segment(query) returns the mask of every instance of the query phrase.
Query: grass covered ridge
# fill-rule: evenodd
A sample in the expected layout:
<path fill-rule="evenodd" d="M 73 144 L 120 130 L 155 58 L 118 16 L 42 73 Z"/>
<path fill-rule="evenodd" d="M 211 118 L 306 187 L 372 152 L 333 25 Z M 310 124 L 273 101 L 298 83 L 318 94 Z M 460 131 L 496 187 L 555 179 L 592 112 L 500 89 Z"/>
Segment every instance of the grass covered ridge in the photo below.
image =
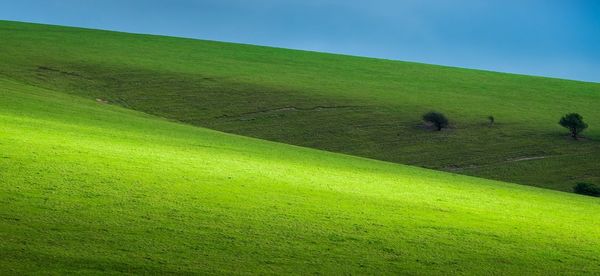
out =
<path fill-rule="evenodd" d="M 461 273 L 470 274 L 544 274 L 559 273 L 600 274 L 600 202 L 593 198 L 359 158 L 242 137 L 180 124 L 129 110 L 0 78 L 0 274 L 41 273 L 269 273 L 435 274 Z"/>
<path fill-rule="evenodd" d="M 570 191 L 576 182 L 598 183 L 600 179 L 600 113 L 600 84 L 506 74 L 393 61 L 178 38 L 143 35 L 1 21 L 0 26 L 0 75 L 25 83 L 119 105 L 170 119 L 232 133 L 371 158 L 566 191 Z M 586 138 L 575 143 L 568 138 L 568 132 L 557 124 L 560 117 L 569 112 L 579 112 L 590 126 L 583 134 Z M 450 129 L 439 133 L 422 130 L 421 115 L 433 109 L 442 112 L 450 118 Z M 496 118 L 496 124 L 489 128 L 487 118 L 490 114 Z"/>

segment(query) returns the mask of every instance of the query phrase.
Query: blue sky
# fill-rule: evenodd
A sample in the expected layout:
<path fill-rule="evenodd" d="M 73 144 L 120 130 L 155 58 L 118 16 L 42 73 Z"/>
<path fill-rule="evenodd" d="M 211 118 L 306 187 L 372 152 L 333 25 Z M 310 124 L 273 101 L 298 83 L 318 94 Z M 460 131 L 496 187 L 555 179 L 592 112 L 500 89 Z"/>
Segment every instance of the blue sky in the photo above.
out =
<path fill-rule="evenodd" d="M 0 0 L 0 19 L 117 30 L 129 32 L 158 34 L 320 51 L 483 69 L 507 72 L 600 82 L 600 0 L 505 0 L 501 1 L 447 0 L 371 0 L 367 1 L 337 0 L 212 0 L 42 0 Z"/>

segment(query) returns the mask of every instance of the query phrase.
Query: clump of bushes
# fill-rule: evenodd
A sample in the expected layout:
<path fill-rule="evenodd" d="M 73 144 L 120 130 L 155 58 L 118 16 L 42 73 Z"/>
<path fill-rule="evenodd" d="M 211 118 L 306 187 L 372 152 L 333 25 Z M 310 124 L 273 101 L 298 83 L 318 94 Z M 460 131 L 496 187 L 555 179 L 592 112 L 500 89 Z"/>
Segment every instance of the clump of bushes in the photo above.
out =
<path fill-rule="evenodd" d="M 578 138 L 578 134 L 587 128 L 589 126 L 583 121 L 583 117 L 580 114 L 576 113 L 569 113 L 562 117 L 559 122 L 560 125 L 566 128 L 571 132 L 571 136 L 574 140 Z"/>
<path fill-rule="evenodd" d="M 600 186 L 589 183 L 577 183 L 573 188 L 575 193 L 585 195 L 600 197 Z"/>
<path fill-rule="evenodd" d="M 576 140 L 579 138 L 579 134 L 588 128 L 588 124 L 583 121 L 583 117 L 577 113 L 568 113 L 559 120 L 559 124 L 569 130 L 572 138 Z M 422 118 L 424 121 L 431 124 L 435 127 L 437 131 L 441 131 L 444 128 L 448 127 L 449 121 L 447 117 L 443 113 L 432 111 L 423 115 Z M 486 117 L 491 128 L 495 123 L 495 117 L 492 115 Z"/>
<path fill-rule="evenodd" d="M 436 128 L 437 131 L 440 131 L 448 126 L 449 122 L 446 116 L 443 114 L 439 112 L 432 111 L 425 114 L 422 117 L 424 121 L 433 124 Z"/>
<path fill-rule="evenodd" d="M 495 120 L 494 116 L 491 115 L 487 117 L 487 118 L 489 122 L 489 126 L 493 126 L 495 122 Z"/>

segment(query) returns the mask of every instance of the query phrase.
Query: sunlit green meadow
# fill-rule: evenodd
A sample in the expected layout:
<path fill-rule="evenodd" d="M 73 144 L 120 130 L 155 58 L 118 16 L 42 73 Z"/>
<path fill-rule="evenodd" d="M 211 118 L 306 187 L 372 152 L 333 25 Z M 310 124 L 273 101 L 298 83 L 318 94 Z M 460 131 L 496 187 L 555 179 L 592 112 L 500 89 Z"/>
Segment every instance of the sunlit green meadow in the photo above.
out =
<path fill-rule="evenodd" d="M 247 138 L 181 124 L 103 103 L 0 78 L 0 274 L 130 273 L 273 274 L 583 274 L 600 274 L 600 201 L 590 197 L 469 177 Z"/>

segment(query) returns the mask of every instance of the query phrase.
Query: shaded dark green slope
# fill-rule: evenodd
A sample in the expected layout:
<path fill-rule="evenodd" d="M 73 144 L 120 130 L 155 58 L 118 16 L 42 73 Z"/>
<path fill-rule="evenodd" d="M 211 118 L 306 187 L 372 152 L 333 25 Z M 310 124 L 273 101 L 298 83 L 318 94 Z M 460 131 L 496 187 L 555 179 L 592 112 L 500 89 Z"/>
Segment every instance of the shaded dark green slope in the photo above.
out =
<path fill-rule="evenodd" d="M 580 181 L 600 182 L 600 84 L 487 72 L 384 60 L 167 37 L 141 35 L 9 22 L 0 22 L 0 75 L 47 88 L 57 89 L 176 120 L 238 134 L 378 159 L 569 191 L 573 184 Z M 590 124 L 584 140 L 573 142 L 557 124 L 560 115 L 575 111 L 581 113 Z M 432 109 L 442 111 L 450 117 L 451 129 L 439 133 L 424 129 L 420 121 L 421 114 Z M 488 114 L 496 117 L 497 124 L 490 128 L 485 120 Z"/>

